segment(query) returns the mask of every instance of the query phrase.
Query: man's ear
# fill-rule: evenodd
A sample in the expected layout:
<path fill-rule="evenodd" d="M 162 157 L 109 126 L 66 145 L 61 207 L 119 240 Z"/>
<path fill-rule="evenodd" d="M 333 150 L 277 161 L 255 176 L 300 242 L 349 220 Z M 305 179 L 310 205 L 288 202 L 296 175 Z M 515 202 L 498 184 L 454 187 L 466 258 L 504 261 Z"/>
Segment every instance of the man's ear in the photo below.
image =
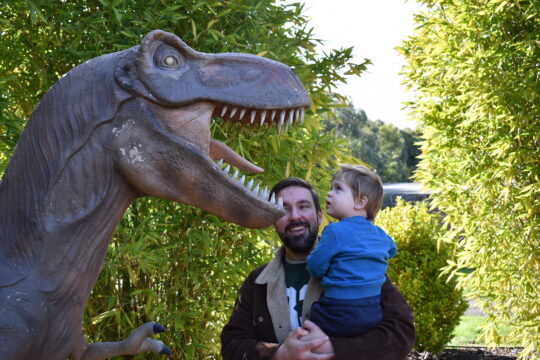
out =
<path fill-rule="evenodd" d="M 354 210 L 360 210 L 365 208 L 368 202 L 368 200 L 366 196 L 361 196 L 359 199 L 355 200 Z"/>
<path fill-rule="evenodd" d="M 323 217 L 322 210 L 321 210 L 317 212 L 318 225 L 320 225 L 322 222 Z"/>

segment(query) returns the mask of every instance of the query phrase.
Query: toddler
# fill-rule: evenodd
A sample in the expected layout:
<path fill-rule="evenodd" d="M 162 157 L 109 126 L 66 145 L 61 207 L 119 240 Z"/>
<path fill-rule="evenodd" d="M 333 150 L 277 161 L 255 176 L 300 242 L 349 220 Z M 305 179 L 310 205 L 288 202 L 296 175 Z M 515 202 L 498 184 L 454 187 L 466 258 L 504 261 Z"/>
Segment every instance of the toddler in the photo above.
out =
<path fill-rule="evenodd" d="M 347 337 L 360 335 L 370 330 L 382 319 L 383 313 L 380 303 L 381 286 L 385 281 L 385 275 L 388 260 L 396 255 L 396 247 L 394 241 L 380 228 L 372 223 L 381 206 L 383 198 L 383 190 L 381 180 L 377 174 L 363 166 L 341 165 L 339 171 L 332 177 L 331 188 L 326 197 L 327 213 L 340 222 L 328 224 L 323 231 L 319 242 L 307 259 L 307 267 L 312 276 L 320 278 L 324 291 L 319 300 L 313 304 L 310 314 L 310 320 L 317 324 L 328 336 L 336 336 Z"/>

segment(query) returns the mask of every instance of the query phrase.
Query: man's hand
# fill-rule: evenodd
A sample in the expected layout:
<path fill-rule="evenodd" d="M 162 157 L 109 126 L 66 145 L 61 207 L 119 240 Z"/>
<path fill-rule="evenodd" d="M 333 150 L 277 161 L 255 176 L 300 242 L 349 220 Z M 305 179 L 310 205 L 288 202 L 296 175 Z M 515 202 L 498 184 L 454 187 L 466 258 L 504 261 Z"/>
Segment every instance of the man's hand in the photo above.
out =
<path fill-rule="evenodd" d="M 330 360 L 334 358 L 333 352 L 330 353 L 318 354 L 311 351 L 327 343 L 331 345 L 328 337 L 316 325 L 311 322 L 310 323 L 307 328 L 302 328 L 300 327 L 290 333 L 284 342 L 278 349 L 275 354 L 274 360 Z M 300 339 L 310 333 L 311 329 L 319 336 L 306 341 Z"/>
<path fill-rule="evenodd" d="M 306 320 L 303 325 L 303 328 L 309 332 L 306 336 L 302 336 L 299 340 L 306 341 L 323 337 L 327 337 L 327 335 L 314 323 L 308 320 Z M 327 341 L 321 345 L 310 350 L 314 353 L 321 354 L 332 354 L 333 356 L 334 350 L 331 341 Z"/>

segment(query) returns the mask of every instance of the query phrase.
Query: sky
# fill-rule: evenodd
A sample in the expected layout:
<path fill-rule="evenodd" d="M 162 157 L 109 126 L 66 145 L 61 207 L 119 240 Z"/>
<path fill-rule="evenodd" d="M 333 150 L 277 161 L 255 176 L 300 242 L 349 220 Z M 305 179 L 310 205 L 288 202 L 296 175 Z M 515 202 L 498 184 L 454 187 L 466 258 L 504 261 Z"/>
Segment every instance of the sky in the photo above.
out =
<path fill-rule="evenodd" d="M 347 84 L 339 87 L 338 92 L 350 98 L 355 108 L 364 110 L 370 120 L 379 120 L 396 125 L 401 128 L 415 128 L 415 122 L 407 118 L 407 111 L 402 103 L 412 99 L 412 94 L 406 92 L 405 86 L 401 84 L 402 78 L 398 73 L 406 60 L 394 49 L 407 35 L 411 35 L 414 29 L 413 14 L 419 12 L 420 6 L 413 0 L 406 1 L 402 0 L 303 0 L 305 13 L 310 19 L 310 24 L 314 29 L 315 37 L 324 41 L 323 49 L 329 49 L 354 46 L 354 62 L 361 63 L 365 57 L 370 59 L 373 63 L 361 77 L 349 77 Z"/>

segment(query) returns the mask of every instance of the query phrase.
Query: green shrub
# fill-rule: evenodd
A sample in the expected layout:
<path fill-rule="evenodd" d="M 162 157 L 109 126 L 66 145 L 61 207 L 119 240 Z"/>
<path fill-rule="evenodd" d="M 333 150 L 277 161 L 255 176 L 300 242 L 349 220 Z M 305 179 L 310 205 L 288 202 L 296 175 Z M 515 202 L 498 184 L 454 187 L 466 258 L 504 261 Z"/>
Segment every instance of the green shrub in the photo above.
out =
<path fill-rule="evenodd" d="M 467 308 L 467 304 L 463 297 L 462 291 L 455 288 L 456 284 L 454 280 L 447 281 L 445 277 L 440 277 L 440 269 L 447 264 L 447 260 L 451 260 L 452 249 L 442 242 L 438 248 L 438 241 L 445 232 L 439 221 L 440 216 L 436 213 L 429 213 L 426 203 L 407 203 L 399 197 L 395 207 L 385 209 L 378 215 L 376 223 L 384 229 L 395 240 L 398 250 L 398 255 L 389 262 L 388 274 L 406 298 L 415 315 L 415 324 L 417 333 L 416 350 L 437 353 L 443 350 L 445 345 L 450 342 L 454 328 L 458 325 L 461 316 Z"/>
<path fill-rule="evenodd" d="M 540 359 L 540 306 L 538 285 L 540 281 L 540 94 L 538 65 L 540 61 L 539 33 L 540 25 L 540 0 L 509 1 L 493 0 L 480 1 L 462 0 L 422 0 L 425 9 L 416 18 L 415 34 L 402 43 L 401 50 L 407 61 L 404 82 L 415 92 L 410 104 L 410 115 L 417 121 L 421 136 L 422 157 L 414 177 L 430 191 L 433 203 L 443 212 L 450 230 L 443 241 L 455 243 L 456 259 L 446 267 L 445 272 L 458 278 L 458 283 L 488 316 L 482 334 L 489 346 L 499 346 L 510 341 L 518 341 L 524 348 L 519 357 Z M 511 326 L 511 334 L 507 340 L 499 330 Z"/>

